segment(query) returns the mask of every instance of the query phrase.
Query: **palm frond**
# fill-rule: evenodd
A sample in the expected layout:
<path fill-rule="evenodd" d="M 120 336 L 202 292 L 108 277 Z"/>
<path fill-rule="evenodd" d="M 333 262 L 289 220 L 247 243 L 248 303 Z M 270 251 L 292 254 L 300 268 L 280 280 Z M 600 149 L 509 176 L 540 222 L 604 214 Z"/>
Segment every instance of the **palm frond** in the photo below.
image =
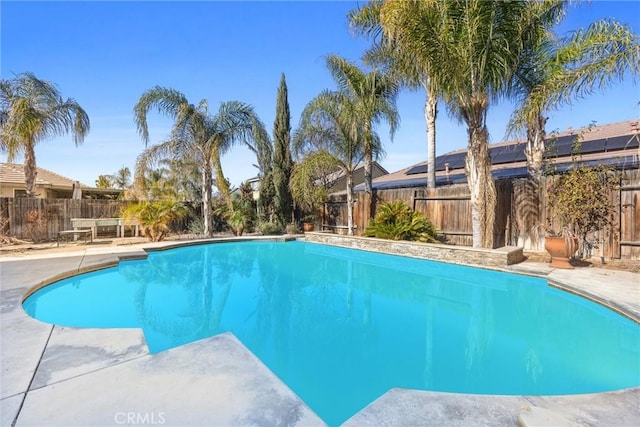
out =
<path fill-rule="evenodd" d="M 16 75 L 12 80 L 2 80 L 0 84 L 0 122 L 2 126 L 1 130 L 0 149 L 7 152 L 9 161 L 13 160 L 16 155 L 26 150 L 31 151 L 35 144 L 45 139 L 70 133 L 72 134 L 76 145 L 82 143 L 90 128 L 90 121 L 88 115 L 74 99 L 63 100 L 57 88 L 53 83 L 39 79 L 32 73 L 27 72 Z"/>
<path fill-rule="evenodd" d="M 383 34 L 379 19 L 379 15 L 383 4 L 383 0 L 370 0 L 367 4 L 351 11 L 348 13 L 348 17 L 351 27 L 356 33 L 377 39 Z"/>
<path fill-rule="evenodd" d="M 148 144 L 149 136 L 147 122 L 147 116 L 150 110 L 154 108 L 161 114 L 165 115 L 172 118 L 176 117 L 182 104 L 189 104 L 184 94 L 174 89 L 158 86 L 155 87 L 143 93 L 134 107 L 134 119 L 138 132 L 141 136 L 145 144 Z"/>

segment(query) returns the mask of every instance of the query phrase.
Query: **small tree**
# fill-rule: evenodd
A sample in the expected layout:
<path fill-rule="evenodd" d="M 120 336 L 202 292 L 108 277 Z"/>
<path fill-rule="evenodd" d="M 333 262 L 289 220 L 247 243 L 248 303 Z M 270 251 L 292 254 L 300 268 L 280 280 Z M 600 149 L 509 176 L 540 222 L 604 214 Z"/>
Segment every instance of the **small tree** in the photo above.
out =
<path fill-rule="evenodd" d="M 256 204 L 253 198 L 253 191 L 250 185 L 246 181 L 239 186 L 239 197 L 234 198 L 234 211 L 227 220 L 227 223 L 232 230 L 237 235 L 241 235 L 245 232 L 250 232 L 253 228 L 258 219 L 256 216 Z"/>
<path fill-rule="evenodd" d="M 291 153 L 291 137 L 290 114 L 288 99 L 288 92 L 284 74 L 282 74 L 277 98 L 276 113 L 273 135 L 274 147 L 273 166 L 272 175 L 274 190 L 274 201 L 276 212 L 279 222 L 283 225 L 292 220 L 292 211 L 293 213 L 292 196 L 289 187 L 289 182 L 292 170 L 293 164 Z"/>
<path fill-rule="evenodd" d="M 276 188 L 274 184 L 274 169 L 269 169 L 262 176 L 260 180 L 258 207 L 259 218 L 264 221 L 272 222 L 277 214 L 276 192 Z"/>
<path fill-rule="evenodd" d="M 310 214 L 314 216 L 318 215 L 322 206 L 326 201 L 328 197 L 328 188 L 330 184 L 328 177 L 339 168 L 339 162 L 331 155 L 323 151 L 319 151 L 306 157 L 294 166 L 289 185 L 293 198 L 296 203 L 306 214 Z"/>
<path fill-rule="evenodd" d="M 187 214 L 187 210 L 182 203 L 172 200 L 164 200 L 160 201 L 144 201 L 127 206 L 123 212 L 123 218 L 127 221 L 136 220 L 139 224 L 144 233 L 151 241 L 156 242 L 163 240 L 169 232 L 169 227 L 172 221 L 183 218 Z"/>
<path fill-rule="evenodd" d="M 598 242 L 594 235 L 596 231 L 600 230 L 611 224 L 614 210 L 614 204 L 611 199 L 612 192 L 618 187 L 619 183 L 612 169 L 600 166 L 596 167 L 588 167 L 582 164 L 576 164 L 572 169 L 560 175 L 550 177 L 551 181 L 548 187 L 548 204 L 550 208 L 549 229 L 551 229 L 551 219 L 556 219 L 560 227 L 558 234 L 568 237 L 575 237 L 579 239 L 579 253 L 583 256 L 590 255 L 592 249 L 597 248 Z"/>

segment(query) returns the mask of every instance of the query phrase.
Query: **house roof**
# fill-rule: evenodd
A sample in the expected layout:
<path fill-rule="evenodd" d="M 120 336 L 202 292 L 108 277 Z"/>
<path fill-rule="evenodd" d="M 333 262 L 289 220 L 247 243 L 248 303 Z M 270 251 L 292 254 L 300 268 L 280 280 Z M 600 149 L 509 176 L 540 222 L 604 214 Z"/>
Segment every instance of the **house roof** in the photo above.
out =
<path fill-rule="evenodd" d="M 640 168 L 640 149 L 638 143 L 640 139 L 640 126 L 636 120 L 615 123 L 573 130 L 572 129 L 546 137 L 546 145 L 551 154 L 549 159 L 556 164 L 556 170 L 561 171 L 568 169 L 572 162 L 572 148 L 579 134 L 581 138 L 581 161 L 589 165 L 606 165 L 616 168 Z M 526 146 L 526 140 L 521 139 L 489 145 L 492 162 L 492 171 L 495 179 L 524 177 L 528 175 L 524 150 Z M 427 177 L 427 162 L 425 161 L 378 178 L 373 181 L 373 188 L 377 189 L 425 186 Z M 466 182 L 465 163 L 466 149 L 460 149 L 436 157 L 436 184 L 441 185 Z M 359 191 L 364 188 L 360 185 L 354 189 Z"/>
<path fill-rule="evenodd" d="M 76 181 L 43 168 L 37 167 L 36 186 L 45 187 L 67 188 L 72 190 L 74 182 Z M 0 163 L 0 182 L 4 183 L 21 184 L 25 183 L 24 164 L 6 163 Z"/>
<path fill-rule="evenodd" d="M 327 182 L 334 182 L 346 175 L 345 171 L 342 169 L 340 169 L 328 175 L 327 176 Z M 372 170 L 375 168 L 379 169 L 384 175 L 390 173 L 376 161 L 372 161 Z M 364 168 L 364 163 L 358 163 L 354 168 L 354 172 Z"/>
<path fill-rule="evenodd" d="M 327 175 L 325 178 L 327 182 L 333 184 L 341 178 L 345 176 L 344 170 L 340 169 Z M 390 173 L 375 160 L 372 164 L 372 169 L 376 168 L 384 174 Z M 261 179 L 260 175 L 256 177 L 247 179 L 243 182 L 248 183 L 259 182 Z M 359 163 L 354 169 L 354 171 L 360 170 L 365 167 L 363 163 Z M 236 189 L 233 190 L 236 191 Z"/>
<path fill-rule="evenodd" d="M 37 166 L 37 173 L 35 185 L 40 188 L 49 188 L 61 190 L 73 190 L 73 186 L 76 181 L 72 179 L 43 168 Z M 13 163 L 0 163 L 0 184 L 11 184 L 24 185 L 25 181 L 24 165 Z M 103 189 L 80 184 L 82 191 L 88 191 L 95 193 L 109 192 L 110 193 L 123 191 L 116 189 Z"/>

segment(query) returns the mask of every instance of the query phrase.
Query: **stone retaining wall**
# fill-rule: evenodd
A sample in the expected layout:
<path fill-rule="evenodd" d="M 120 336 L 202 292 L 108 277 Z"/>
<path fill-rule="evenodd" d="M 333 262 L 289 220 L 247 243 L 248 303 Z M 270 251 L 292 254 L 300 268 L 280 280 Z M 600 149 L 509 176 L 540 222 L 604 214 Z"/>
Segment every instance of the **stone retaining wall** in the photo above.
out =
<path fill-rule="evenodd" d="M 467 247 L 404 241 L 397 241 L 366 237 L 348 236 L 319 232 L 306 232 L 305 241 L 349 248 L 407 256 L 417 258 L 441 261 L 450 263 L 477 266 L 496 267 L 501 268 L 524 261 L 523 249 L 521 247 L 509 246 L 496 249 L 479 249 Z"/>

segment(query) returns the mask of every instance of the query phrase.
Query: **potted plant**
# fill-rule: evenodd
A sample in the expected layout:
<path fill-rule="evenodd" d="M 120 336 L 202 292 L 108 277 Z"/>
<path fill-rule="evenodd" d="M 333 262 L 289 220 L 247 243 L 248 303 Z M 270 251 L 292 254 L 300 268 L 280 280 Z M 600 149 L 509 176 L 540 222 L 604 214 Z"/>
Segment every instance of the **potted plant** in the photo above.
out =
<path fill-rule="evenodd" d="M 312 231 L 314 231 L 315 225 L 315 219 L 316 219 L 315 215 L 310 214 L 312 215 L 307 215 L 302 218 L 303 227 L 303 231 L 307 232 Z"/>
<path fill-rule="evenodd" d="M 590 167 L 576 163 L 570 170 L 559 175 L 549 177 L 547 192 L 550 212 L 548 219 L 548 235 L 545 239 L 545 248 L 552 256 L 551 266 L 562 268 L 573 268 L 569 261 L 579 248 L 582 256 L 590 255 L 592 249 L 597 247 L 598 241 L 594 233 L 610 224 L 614 208 L 611 198 L 612 193 L 618 184 L 616 177 L 611 169 L 600 166 L 596 167 Z M 557 225 L 557 229 L 553 229 L 552 225 Z"/>

